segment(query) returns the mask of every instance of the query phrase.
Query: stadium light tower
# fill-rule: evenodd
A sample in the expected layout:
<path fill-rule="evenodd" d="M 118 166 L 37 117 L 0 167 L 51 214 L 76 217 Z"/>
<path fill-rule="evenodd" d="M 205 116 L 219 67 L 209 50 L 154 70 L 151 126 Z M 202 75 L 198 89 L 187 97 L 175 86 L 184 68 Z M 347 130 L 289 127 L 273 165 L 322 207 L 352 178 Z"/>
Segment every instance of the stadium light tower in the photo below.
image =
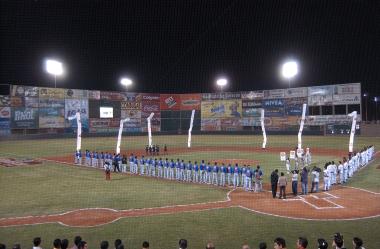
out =
<path fill-rule="evenodd" d="M 45 62 L 45 68 L 48 73 L 54 75 L 54 86 L 56 89 L 56 77 L 62 75 L 64 71 L 63 68 L 63 64 L 60 62 L 56 60 L 51 59 L 47 59 Z"/>
<path fill-rule="evenodd" d="M 133 81 L 131 79 L 123 77 L 122 79 L 121 77 L 120 84 L 123 85 L 124 87 L 128 87 L 132 85 L 133 83 Z"/>
<path fill-rule="evenodd" d="M 288 79 L 289 87 L 290 88 L 291 79 L 297 75 L 298 73 L 298 66 L 297 62 L 293 61 L 287 61 L 289 62 L 285 62 L 282 66 L 282 76 L 287 79 Z"/>
<path fill-rule="evenodd" d="M 377 104 L 380 100 L 380 98 L 378 97 L 374 97 L 375 107 L 375 119 L 377 123 L 378 118 L 377 111 Z"/>
<path fill-rule="evenodd" d="M 367 113 L 368 105 L 368 93 L 364 93 L 363 96 L 366 100 L 365 104 L 365 108 L 366 122 L 368 122 L 368 111 Z"/>
<path fill-rule="evenodd" d="M 216 83 L 220 88 L 221 90 L 222 93 L 223 91 L 223 87 L 227 85 L 228 84 L 228 80 L 225 78 L 221 78 L 217 80 Z"/>

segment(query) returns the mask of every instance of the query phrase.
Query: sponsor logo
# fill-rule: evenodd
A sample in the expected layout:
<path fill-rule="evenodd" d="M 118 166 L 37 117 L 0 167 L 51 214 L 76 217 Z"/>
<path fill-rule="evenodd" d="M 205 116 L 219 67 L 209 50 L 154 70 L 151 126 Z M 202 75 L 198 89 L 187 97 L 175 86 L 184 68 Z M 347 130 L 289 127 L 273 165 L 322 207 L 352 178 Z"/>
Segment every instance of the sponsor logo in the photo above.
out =
<path fill-rule="evenodd" d="M 160 96 L 153 96 L 147 95 L 149 96 L 144 95 L 143 98 L 143 100 L 159 100 L 160 98 Z"/>
<path fill-rule="evenodd" d="M 173 97 L 171 95 L 169 98 L 165 99 L 165 102 L 168 107 L 171 108 L 177 104 L 177 103 Z"/>
<path fill-rule="evenodd" d="M 14 120 L 17 121 L 32 120 L 34 119 L 33 115 L 33 111 L 29 110 L 24 110 L 26 111 L 15 111 L 15 115 Z"/>
<path fill-rule="evenodd" d="M 187 106 L 193 106 L 198 105 L 200 104 L 200 100 L 192 99 L 188 99 L 190 100 L 186 100 L 182 102 L 182 105 Z"/>
<path fill-rule="evenodd" d="M 159 112 L 159 106 L 157 105 L 146 105 L 148 106 L 143 106 L 143 111 L 148 112 Z"/>
<path fill-rule="evenodd" d="M 10 115 L 9 107 L 8 109 L 4 108 L 1 109 L 0 107 L 0 117 L 9 117 Z"/>

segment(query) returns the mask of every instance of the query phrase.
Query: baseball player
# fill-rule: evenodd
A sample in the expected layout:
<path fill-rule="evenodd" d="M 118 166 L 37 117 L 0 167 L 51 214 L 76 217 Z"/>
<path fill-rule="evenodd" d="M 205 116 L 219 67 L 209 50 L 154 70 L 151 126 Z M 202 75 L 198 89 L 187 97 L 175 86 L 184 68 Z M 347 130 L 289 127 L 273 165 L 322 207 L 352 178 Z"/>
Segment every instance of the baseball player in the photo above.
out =
<path fill-rule="evenodd" d="M 158 162 L 158 172 L 157 177 L 158 177 L 162 178 L 163 176 L 163 165 L 162 158 L 160 158 Z"/>
<path fill-rule="evenodd" d="M 191 182 L 191 177 L 193 165 L 192 165 L 191 161 L 189 161 L 186 168 L 187 168 L 187 172 L 186 170 L 187 174 L 186 179 L 188 182 Z"/>
<path fill-rule="evenodd" d="M 145 159 L 143 154 L 139 162 L 140 170 L 140 175 L 144 175 L 144 171 Z"/>
<path fill-rule="evenodd" d="M 228 186 L 232 185 L 232 177 L 231 177 L 233 173 L 233 168 L 230 163 L 229 165 L 228 163 L 227 172 L 227 182 Z"/>
<path fill-rule="evenodd" d="M 179 180 L 181 181 L 184 181 L 185 179 L 185 165 L 184 160 L 181 160 L 180 167 L 180 176 Z"/>
<path fill-rule="evenodd" d="M 176 180 L 179 181 L 180 177 L 180 162 L 178 158 L 177 159 L 177 160 L 175 164 L 176 174 Z"/>
<path fill-rule="evenodd" d="M 290 161 L 289 157 L 288 157 L 285 162 L 286 170 L 287 170 L 287 174 L 291 173 L 290 172 Z"/>
<path fill-rule="evenodd" d="M 206 167 L 207 171 L 207 184 L 211 184 L 211 179 L 212 177 L 211 173 L 212 175 L 212 165 L 211 167 L 210 163 L 209 161 Z"/>
<path fill-rule="evenodd" d="M 227 167 L 226 167 L 223 162 L 220 168 L 220 186 L 223 186 L 224 188 L 225 184 L 225 179 L 227 171 Z"/>
<path fill-rule="evenodd" d="M 248 191 L 252 191 L 252 179 L 253 173 L 249 165 L 248 166 L 246 169 L 245 176 L 246 174 L 245 185 L 246 185 L 245 190 Z"/>
<path fill-rule="evenodd" d="M 259 165 L 257 165 L 257 169 L 255 171 L 255 192 L 261 192 L 262 190 L 262 180 L 263 172 L 261 170 Z"/>
<path fill-rule="evenodd" d="M 328 169 L 328 164 L 326 164 L 324 168 L 325 168 L 323 172 L 325 173 L 323 173 L 324 175 L 324 191 L 328 191 L 329 190 L 330 182 L 329 184 L 330 178 L 330 173 Z"/>
<path fill-rule="evenodd" d="M 90 166 L 95 167 L 95 161 L 94 156 L 95 152 L 93 151 L 94 152 L 90 152 Z"/>
<path fill-rule="evenodd" d="M 337 166 L 336 166 L 334 161 L 332 161 L 332 177 L 331 184 L 334 185 L 336 184 L 337 172 Z"/>
<path fill-rule="evenodd" d="M 306 166 L 310 165 L 311 163 L 311 154 L 309 148 L 306 148 L 306 151 L 304 159 L 305 161 Z"/>
<path fill-rule="evenodd" d="M 234 168 L 233 171 L 234 172 L 233 177 L 233 182 L 234 188 L 238 187 L 239 185 L 239 172 L 240 170 L 237 163 L 236 163 Z"/>
<path fill-rule="evenodd" d="M 133 174 L 134 173 L 133 169 L 134 171 L 134 158 L 133 154 L 134 153 L 130 154 L 129 161 L 129 165 L 130 173 Z"/>
<path fill-rule="evenodd" d="M 328 183 L 328 188 L 326 189 L 330 190 L 332 183 L 333 176 L 334 172 L 333 166 L 331 162 L 329 162 L 327 166 L 327 168 L 329 176 Z"/>
<path fill-rule="evenodd" d="M 80 156 L 79 158 L 80 152 L 79 151 L 75 151 L 74 163 L 76 164 L 80 164 L 79 162 Z"/>
<path fill-rule="evenodd" d="M 104 167 L 106 180 L 111 180 L 110 174 L 111 170 L 111 166 L 109 162 L 105 162 L 104 166 L 102 167 Z"/>
<path fill-rule="evenodd" d="M 172 158 L 169 165 L 169 178 L 170 180 L 174 180 L 174 170 L 175 164 Z"/>
<path fill-rule="evenodd" d="M 85 159 L 86 157 L 85 161 L 85 165 L 87 166 L 90 166 L 91 162 L 90 155 L 90 153 L 87 149 L 85 153 Z"/>
<path fill-rule="evenodd" d="M 246 177 L 246 173 L 245 175 L 246 171 L 246 166 L 245 163 L 241 169 L 241 173 L 240 171 L 241 177 L 241 184 L 244 189 L 246 186 L 246 181 L 245 183 Z"/>
<path fill-rule="evenodd" d="M 339 177 L 339 184 L 343 184 L 344 182 L 344 167 L 341 161 L 339 161 L 338 171 Z"/>
<path fill-rule="evenodd" d="M 200 182 L 202 183 L 206 183 L 204 169 L 205 171 L 205 165 L 204 160 L 202 160 L 200 166 L 199 165 L 200 173 Z"/>
<path fill-rule="evenodd" d="M 164 178 L 168 179 L 169 177 L 169 169 L 170 163 L 168 159 L 168 158 L 165 159 L 164 170 Z"/>
<path fill-rule="evenodd" d="M 104 154 L 105 153 L 101 152 L 99 158 L 99 164 L 104 166 Z"/>
<path fill-rule="evenodd" d="M 344 156 L 343 161 L 343 183 L 346 183 L 348 179 L 348 163 L 346 158 Z"/>
<path fill-rule="evenodd" d="M 214 184 L 214 181 L 216 186 L 218 185 L 218 176 L 219 168 L 217 164 L 217 162 L 215 162 L 213 168 L 212 180 L 212 184 Z"/>
<path fill-rule="evenodd" d="M 195 161 L 194 165 L 193 178 L 193 182 L 198 183 L 199 181 L 199 167 L 197 161 Z"/>
<path fill-rule="evenodd" d="M 134 174 L 138 174 L 138 160 L 137 156 L 135 156 L 133 162 Z"/>

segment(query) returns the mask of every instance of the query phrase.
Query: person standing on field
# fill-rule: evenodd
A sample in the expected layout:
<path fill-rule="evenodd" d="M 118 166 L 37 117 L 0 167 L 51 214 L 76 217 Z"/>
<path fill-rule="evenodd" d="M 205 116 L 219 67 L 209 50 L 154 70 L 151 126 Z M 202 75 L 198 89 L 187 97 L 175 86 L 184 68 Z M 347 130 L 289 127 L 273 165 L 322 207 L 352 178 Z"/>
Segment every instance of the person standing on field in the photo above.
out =
<path fill-rule="evenodd" d="M 279 178 L 278 173 L 278 169 L 275 169 L 271 174 L 270 178 L 271 182 L 272 195 L 274 199 L 275 197 L 276 199 L 277 190 L 278 180 Z"/>
<path fill-rule="evenodd" d="M 299 171 L 297 170 L 293 170 L 292 173 L 292 191 L 294 196 L 297 196 L 298 192 L 298 175 Z"/>
<path fill-rule="evenodd" d="M 285 177 L 283 172 L 281 172 L 281 176 L 279 178 L 278 182 L 280 189 L 280 194 L 279 198 L 282 199 L 286 199 L 286 189 L 287 181 L 286 177 Z"/>

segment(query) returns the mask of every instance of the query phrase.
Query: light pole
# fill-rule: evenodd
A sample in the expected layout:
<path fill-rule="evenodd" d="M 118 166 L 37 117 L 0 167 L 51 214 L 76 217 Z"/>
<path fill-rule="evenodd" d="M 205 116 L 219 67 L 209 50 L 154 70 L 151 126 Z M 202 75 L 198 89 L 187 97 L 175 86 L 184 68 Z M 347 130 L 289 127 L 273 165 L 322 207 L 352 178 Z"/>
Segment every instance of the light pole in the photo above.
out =
<path fill-rule="evenodd" d="M 298 74 L 298 66 L 297 62 L 293 61 L 287 61 L 289 62 L 285 62 L 282 66 L 282 75 L 284 78 L 288 80 L 288 88 L 290 88 L 291 79 Z"/>
<path fill-rule="evenodd" d="M 45 62 L 45 68 L 48 73 L 54 75 L 54 86 L 56 89 L 56 77 L 62 75 L 63 73 L 63 67 L 62 63 L 56 60 L 51 59 L 47 59 Z"/>
<path fill-rule="evenodd" d="M 368 122 L 368 111 L 367 113 L 368 105 L 368 93 L 364 93 L 363 96 L 364 97 L 366 101 L 365 108 L 366 122 Z"/>

